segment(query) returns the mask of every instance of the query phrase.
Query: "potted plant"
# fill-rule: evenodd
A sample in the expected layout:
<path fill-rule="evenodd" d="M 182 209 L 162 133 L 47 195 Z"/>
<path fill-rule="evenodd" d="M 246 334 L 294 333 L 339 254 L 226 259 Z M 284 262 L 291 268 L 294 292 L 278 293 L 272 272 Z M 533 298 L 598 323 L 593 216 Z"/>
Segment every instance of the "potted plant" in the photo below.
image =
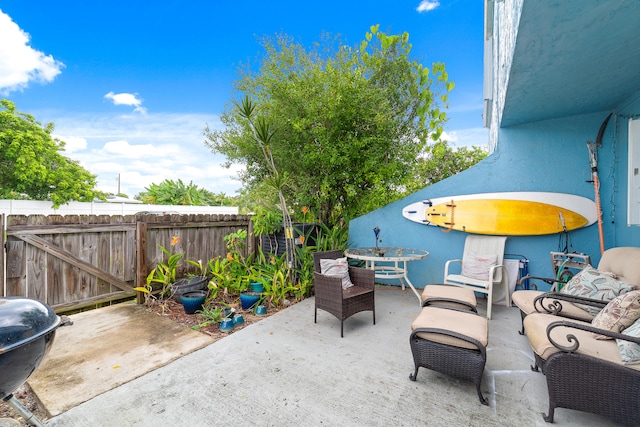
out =
<path fill-rule="evenodd" d="M 178 236 L 173 236 L 171 243 L 171 252 L 161 245 L 157 245 L 167 258 L 161 262 L 157 263 L 155 267 L 151 270 L 147 276 L 145 286 L 140 286 L 133 289 L 144 293 L 147 305 L 155 298 L 152 294 L 154 288 L 154 284 L 160 284 L 159 294 L 161 298 L 169 297 L 172 291 L 171 286 L 176 280 L 177 269 L 181 265 L 180 261 L 184 254 L 182 253 L 173 253 L 173 247 L 176 246 L 180 239 Z"/>
<path fill-rule="evenodd" d="M 198 275 L 191 275 L 174 281 L 171 285 L 171 293 L 177 302 L 182 302 L 182 295 L 188 292 L 205 290 L 207 288 L 208 280 L 206 274 L 206 269 L 201 260 L 196 261 L 192 260 L 186 260 L 186 262 L 196 267 L 200 270 Z"/>
<path fill-rule="evenodd" d="M 183 278 L 177 279 L 177 273 L 181 263 L 184 253 L 174 253 L 173 248 L 179 243 L 180 239 L 177 235 L 171 239 L 171 251 L 160 245 L 158 246 L 167 259 L 160 262 L 151 270 L 146 279 L 146 286 L 134 288 L 138 291 L 144 292 L 148 301 L 155 284 L 160 284 L 160 288 L 159 293 L 161 298 L 166 298 L 172 296 L 177 302 L 181 302 L 181 296 L 186 292 L 206 289 L 207 285 L 206 270 L 201 261 L 186 260 L 189 263 L 200 268 L 200 275 L 193 275 Z"/>

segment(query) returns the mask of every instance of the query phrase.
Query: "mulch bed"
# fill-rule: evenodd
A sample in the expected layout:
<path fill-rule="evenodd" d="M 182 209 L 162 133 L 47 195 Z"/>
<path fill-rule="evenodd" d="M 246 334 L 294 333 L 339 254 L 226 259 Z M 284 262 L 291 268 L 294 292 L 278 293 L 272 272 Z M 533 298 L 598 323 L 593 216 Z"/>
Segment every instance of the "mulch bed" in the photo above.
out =
<path fill-rule="evenodd" d="M 161 316 L 166 317 L 175 322 L 186 327 L 190 328 L 213 337 L 217 340 L 229 334 L 219 330 L 219 324 L 205 326 L 198 328 L 196 327 L 206 321 L 200 314 L 186 314 L 182 305 L 170 298 L 163 303 L 164 307 L 159 304 L 155 304 L 148 309 Z M 245 321 L 243 325 L 234 328 L 232 333 L 272 315 L 296 303 L 294 302 L 278 308 L 269 307 L 266 315 L 260 316 L 255 315 L 251 309 L 247 310 L 242 309 L 239 302 L 231 302 L 227 304 L 234 309 L 236 314 L 241 314 Z"/>
<path fill-rule="evenodd" d="M 157 303 L 147 308 L 160 316 L 166 317 L 175 322 L 185 327 L 193 329 L 213 337 L 216 341 L 228 335 L 230 333 L 220 332 L 218 324 L 201 327 L 196 329 L 196 327 L 206 321 L 200 314 L 186 314 L 182 305 L 172 299 L 168 299 L 162 304 Z M 27 384 L 24 384 L 13 393 L 20 402 L 40 420 L 44 422 L 48 417 L 42 406 Z M 294 302 L 278 308 L 269 307 L 265 316 L 256 316 L 252 310 L 242 310 L 239 302 L 231 302 L 228 305 L 236 310 L 236 314 L 241 314 L 245 320 L 244 324 L 234 328 L 233 333 L 274 314 L 296 303 Z M 17 420 L 21 426 L 29 426 L 6 402 L 0 400 L 0 419 L 5 418 L 11 418 Z"/>

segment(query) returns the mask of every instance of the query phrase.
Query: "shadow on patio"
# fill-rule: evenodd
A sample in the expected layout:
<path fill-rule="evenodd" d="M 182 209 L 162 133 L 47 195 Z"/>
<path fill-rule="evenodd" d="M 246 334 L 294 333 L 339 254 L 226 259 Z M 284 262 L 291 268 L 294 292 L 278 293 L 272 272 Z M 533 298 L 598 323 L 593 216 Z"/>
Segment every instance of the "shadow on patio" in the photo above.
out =
<path fill-rule="evenodd" d="M 313 297 L 272 316 L 91 399 L 49 420 L 47 426 L 80 426 L 93 425 L 144 426 L 291 425 L 330 425 L 351 426 L 374 425 L 433 425 L 437 426 L 482 425 L 546 425 L 541 414 L 547 411 L 548 399 L 544 375 L 529 370 L 533 360 L 526 337 L 518 335 L 519 309 L 496 305 L 490 325 L 490 340 L 482 386 L 483 393 L 489 401 L 489 406 L 480 405 L 473 384 L 458 380 L 421 368 L 416 383 L 408 379 L 414 368 L 409 343 L 410 324 L 420 309 L 414 294 L 395 287 L 379 287 L 376 291 L 376 325 L 371 325 L 371 312 L 359 313 L 345 322 L 345 337 L 340 339 L 340 322 L 330 314 L 319 310 L 317 324 L 313 323 Z M 565 409 L 557 409 L 554 422 L 560 426 L 607 426 L 616 424 L 601 417 Z M 486 311 L 485 300 L 480 300 L 480 314 Z"/>

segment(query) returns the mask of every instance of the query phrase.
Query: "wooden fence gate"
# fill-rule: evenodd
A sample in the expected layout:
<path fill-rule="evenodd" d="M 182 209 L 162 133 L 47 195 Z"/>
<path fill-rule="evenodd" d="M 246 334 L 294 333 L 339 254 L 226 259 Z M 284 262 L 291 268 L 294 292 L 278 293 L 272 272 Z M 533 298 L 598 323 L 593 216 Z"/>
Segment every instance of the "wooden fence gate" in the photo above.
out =
<path fill-rule="evenodd" d="M 144 284 L 147 274 L 164 256 L 159 246 L 184 254 L 183 259 L 202 260 L 205 264 L 209 259 L 226 255 L 224 236 L 240 229 L 246 230 L 252 236 L 251 217 L 244 215 L 138 215 L 120 216 L 98 215 L 27 215 L 0 216 L 0 229 L 7 229 L 2 238 L 2 250 L 0 254 L 0 285 L 0 296 L 21 296 L 37 299 L 50 305 L 58 312 L 82 308 L 135 296 L 134 287 Z M 247 252 L 254 252 L 255 239 L 249 237 Z M 192 266 L 184 262 L 178 274 L 186 274 Z M 172 239 L 179 242 L 172 247 Z"/>

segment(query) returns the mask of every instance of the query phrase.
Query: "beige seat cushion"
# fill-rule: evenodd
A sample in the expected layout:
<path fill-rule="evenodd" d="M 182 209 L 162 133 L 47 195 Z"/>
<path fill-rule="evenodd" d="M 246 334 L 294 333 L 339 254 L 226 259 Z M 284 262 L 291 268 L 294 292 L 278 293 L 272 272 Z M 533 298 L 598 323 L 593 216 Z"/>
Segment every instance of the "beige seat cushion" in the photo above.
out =
<path fill-rule="evenodd" d="M 571 345 L 565 337 L 569 334 L 574 335 L 580 344 L 577 353 L 583 354 L 612 362 L 623 366 L 623 363 L 615 340 L 597 340 L 592 332 L 585 331 L 577 329 L 564 327 L 557 327 L 552 330 L 551 335 L 556 342 L 561 345 Z M 552 355 L 560 351 L 548 340 L 546 332 L 547 326 L 553 322 L 567 320 L 552 315 L 540 313 L 533 313 L 524 318 L 524 324 L 529 342 L 533 351 L 543 359 L 546 360 Z M 636 370 L 640 370 L 640 365 L 624 365 Z M 574 321 L 570 321 L 579 324 L 591 325 L 587 322 Z"/>
<path fill-rule="evenodd" d="M 534 301 L 536 297 L 544 293 L 543 291 L 529 290 L 518 290 L 512 294 L 513 303 L 526 315 L 533 313 L 537 311 L 534 307 Z M 562 313 L 569 317 L 582 320 L 589 322 L 593 319 L 594 316 L 576 305 L 566 301 L 559 301 L 562 305 Z M 547 299 L 543 302 L 547 305 L 554 300 Z"/>
<path fill-rule="evenodd" d="M 433 298 L 445 298 L 452 299 L 472 305 L 473 307 L 477 307 L 477 303 L 474 291 L 468 288 L 464 288 L 456 286 L 450 285 L 430 284 L 432 285 L 425 286 L 421 296 L 421 301 L 423 302 L 428 299 Z M 467 305 L 440 301 L 436 301 L 430 306 L 445 307 L 451 307 L 463 309 L 468 309 Z"/>
<path fill-rule="evenodd" d="M 473 313 L 460 311 L 437 307 L 424 307 L 421 312 L 416 318 L 411 325 L 412 331 L 421 328 L 435 328 L 455 332 L 468 337 L 473 338 L 480 342 L 485 348 L 488 343 L 488 320 L 485 318 Z M 476 349 L 477 347 L 466 341 L 453 337 L 436 333 L 419 333 L 418 336 L 423 339 L 434 342 L 462 348 Z"/>

